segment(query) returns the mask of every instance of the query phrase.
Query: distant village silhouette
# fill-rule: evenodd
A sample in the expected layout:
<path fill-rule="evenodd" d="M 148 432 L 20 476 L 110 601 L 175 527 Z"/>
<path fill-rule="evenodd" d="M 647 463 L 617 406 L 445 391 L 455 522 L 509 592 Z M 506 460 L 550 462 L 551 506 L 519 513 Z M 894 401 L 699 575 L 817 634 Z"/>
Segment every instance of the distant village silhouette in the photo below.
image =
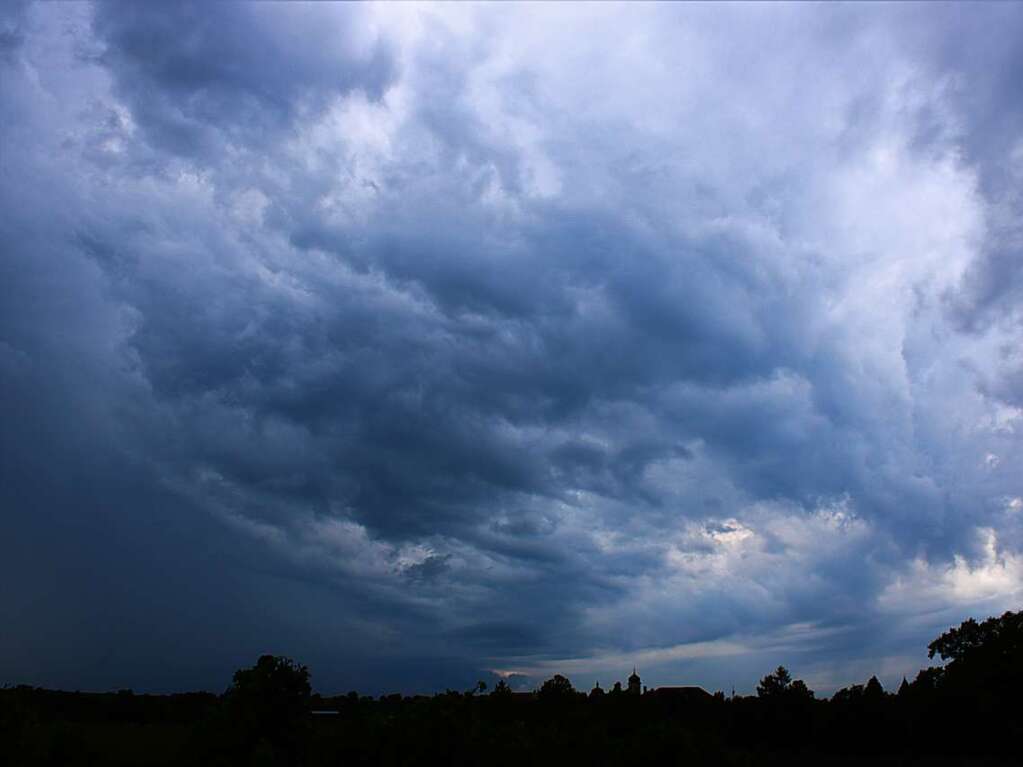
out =
<path fill-rule="evenodd" d="M 627 686 L 623 688 L 622 683 L 616 681 L 610 691 L 605 691 L 597 680 L 587 696 L 591 698 L 599 698 L 605 695 L 628 695 L 634 697 L 642 695 L 654 696 L 661 699 L 697 703 L 710 701 L 715 697 L 702 687 L 689 685 L 679 686 L 663 686 L 649 689 L 643 684 L 635 666 L 627 679 Z M 543 693 L 543 688 L 532 691 L 518 691 L 511 694 L 525 698 L 534 698 Z M 570 684 L 568 680 L 560 675 L 556 675 L 548 683 L 552 682 L 556 685 Z"/>
<path fill-rule="evenodd" d="M 205 765 L 212 767 L 366 765 L 521 765 L 525 764 L 692 765 L 1019 765 L 1023 736 L 1019 694 L 1023 688 L 1023 612 L 1007 612 L 980 622 L 970 619 L 938 636 L 927 648 L 945 664 L 922 669 L 912 682 L 904 678 L 896 693 L 886 692 L 877 677 L 843 688 L 824 701 L 781 666 L 761 679 L 753 696 L 712 694 L 697 686 L 644 687 L 637 669 L 606 692 L 598 683 L 587 693 L 577 691 L 568 678 L 557 673 L 531 692 L 514 692 L 503 677 L 490 690 L 483 680 L 467 691 L 448 690 L 433 696 L 390 694 L 375 698 L 354 692 L 329 697 L 312 691 L 309 669 L 284 656 L 263 655 L 252 667 L 237 670 L 223 695 L 204 692 L 164 695 L 66 692 L 23 686 L 0 688 L 0 763 L 14 767 Z"/>

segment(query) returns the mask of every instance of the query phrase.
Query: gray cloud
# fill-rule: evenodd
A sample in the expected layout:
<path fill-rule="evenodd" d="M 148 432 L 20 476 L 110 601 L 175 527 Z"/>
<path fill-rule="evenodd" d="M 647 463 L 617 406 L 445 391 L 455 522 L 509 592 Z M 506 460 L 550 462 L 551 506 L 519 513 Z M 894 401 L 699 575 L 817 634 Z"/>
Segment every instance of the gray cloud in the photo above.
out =
<path fill-rule="evenodd" d="M 845 683 L 874 659 L 887 675 L 911 671 L 932 632 L 959 616 L 1017 602 L 1022 590 L 1018 322 L 1008 293 L 980 290 L 983 281 L 1013 285 L 1009 222 L 1017 185 L 995 171 L 1019 147 L 1009 118 L 1021 108 L 1010 84 L 950 44 L 962 7 L 923 21 L 917 9 L 683 8 L 491 8 L 223 5 L 210 8 L 31 5 L 4 55 L 2 182 L 0 348 L 5 423 L 0 526 L 21 547 L 3 566 L 16 631 L 4 641 L 0 676 L 60 686 L 216 687 L 259 651 L 289 652 L 312 666 L 323 689 L 433 689 L 470 683 L 490 669 L 534 677 L 562 666 L 592 677 L 639 660 L 657 677 L 745 687 L 778 661 L 810 669 L 824 685 Z M 1016 9 L 978 7 L 968 34 L 1020 24 Z M 1015 49 L 1003 41 L 984 55 L 1011 63 Z"/>
<path fill-rule="evenodd" d="M 93 18 L 99 61 L 116 74 L 117 94 L 131 107 L 133 119 L 145 129 L 151 141 L 163 150 L 179 154 L 226 152 L 255 140 L 281 140 L 279 133 L 291 127 L 299 116 L 315 116 L 328 99 L 356 88 L 377 99 L 395 74 L 393 57 L 382 42 L 368 33 L 358 7 L 307 5 L 287 9 L 269 4 L 218 3 L 212 8 L 200 3 L 180 3 L 168 9 L 133 3 L 100 3 Z"/>

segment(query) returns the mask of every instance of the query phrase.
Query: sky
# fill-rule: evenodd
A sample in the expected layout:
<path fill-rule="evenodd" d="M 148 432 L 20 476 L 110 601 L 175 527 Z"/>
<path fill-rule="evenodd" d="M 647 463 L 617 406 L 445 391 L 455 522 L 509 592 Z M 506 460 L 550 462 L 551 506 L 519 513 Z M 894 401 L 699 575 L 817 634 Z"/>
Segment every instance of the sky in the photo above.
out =
<path fill-rule="evenodd" d="M 780 663 L 822 695 L 877 674 L 888 688 L 928 664 L 926 643 L 959 621 L 1023 606 L 1023 5 L 257 4 L 3 3 L 0 19 L 0 681 L 71 689 L 224 690 L 234 670 L 269 652 L 307 663 L 321 692 L 430 692 L 505 677 L 524 690 L 560 671 L 582 689 L 625 679 L 635 665 L 647 685 L 688 684 L 745 693 Z"/>

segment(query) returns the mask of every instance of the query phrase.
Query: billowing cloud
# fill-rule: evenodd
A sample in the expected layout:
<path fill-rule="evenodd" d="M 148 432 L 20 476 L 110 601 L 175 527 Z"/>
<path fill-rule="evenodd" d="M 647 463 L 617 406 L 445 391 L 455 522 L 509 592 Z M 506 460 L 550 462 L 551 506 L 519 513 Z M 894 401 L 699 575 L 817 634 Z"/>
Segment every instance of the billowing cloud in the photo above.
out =
<path fill-rule="evenodd" d="M 259 651 L 287 652 L 310 664 L 322 689 L 432 689 L 469 683 L 489 671 L 527 682 L 560 669 L 609 682 L 638 662 L 651 682 L 684 681 L 744 689 L 780 661 L 827 689 L 874 669 L 892 677 L 914 671 L 932 634 L 967 615 L 1010 607 L 1021 595 L 1023 408 L 1019 282 L 1020 97 L 1013 77 L 1023 17 L 1012 5 L 910 8 L 288 5 L 147 6 L 13 5 L 0 21 L 3 76 L 0 361 L 4 418 L 0 530 L 19 544 L 2 565 L 7 615 L 0 676 L 61 686 L 216 687 Z"/>

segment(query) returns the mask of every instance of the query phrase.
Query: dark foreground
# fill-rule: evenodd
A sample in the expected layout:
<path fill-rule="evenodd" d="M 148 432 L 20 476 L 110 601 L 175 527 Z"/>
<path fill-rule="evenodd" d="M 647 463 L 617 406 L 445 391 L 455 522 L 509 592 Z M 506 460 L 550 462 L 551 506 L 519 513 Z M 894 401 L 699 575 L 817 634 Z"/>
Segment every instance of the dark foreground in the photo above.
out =
<path fill-rule="evenodd" d="M 479 765 L 589 764 L 767 765 L 1016 765 L 1023 750 L 1023 719 L 1019 715 L 1023 613 L 1007 613 L 979 624 L 969 621 L 939 637 L 929 648 L 949 663 L 925 671 L 890 695 L 874 680 L 839 691 L 828 701 L 821 700 L 781 668 L 762 679 L 757 696 L 727 699 L 691 689 L 634 695 L 624 692 L 577 693 L 565 677 L 555 676 L 535 694 L 513 694 L 503 684 L 487 695 L 483 689 L 424 697 L 324 697 L 310 693 L 308 670 L 286 659 L 265 656 L 252 668 L 238 671 L 226 694 L 135 695 L 127 691 L 104 694 L 58 692 L 26 687 L 0 689 L 0 764 L 21 765 Z"/>

